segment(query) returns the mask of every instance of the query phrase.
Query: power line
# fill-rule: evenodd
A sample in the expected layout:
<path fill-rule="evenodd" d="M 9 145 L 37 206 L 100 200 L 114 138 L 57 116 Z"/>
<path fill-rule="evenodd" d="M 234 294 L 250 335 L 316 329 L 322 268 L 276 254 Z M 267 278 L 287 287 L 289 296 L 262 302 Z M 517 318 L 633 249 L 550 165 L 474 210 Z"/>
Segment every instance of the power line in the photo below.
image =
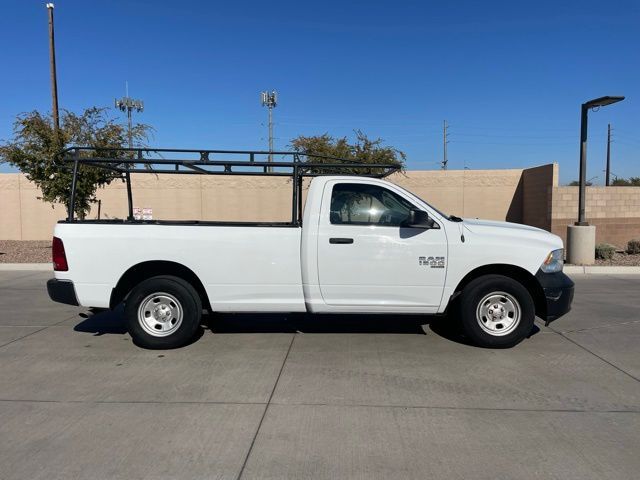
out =
<path fill-rule="evenodd" d="M 640 132 L 637 131 L 635 132 L 628 131 L 630 130 L 616 128 L 616 131 L 625 135 L 636 136 L 640 133 Z"/>
<path fill-rule="evenodd" d="M 520 142 L 481 142 L 473 141 L 455 140 L 454 142 L 457 144 L 462 144 L 485 145 L 492 145 L 515 146 L 552 146 L 573 145 L 575 142 L 544 142 L 534 143 L 528 142 L 524 143 Z"/>
<path fill-rule="evenodd" d="M 629 136 L 622 134 L 624 135 L 620 135 L 618 130 L 616 128 L 616 136 L 625 141 L 634 142 L 640 143 L 640 138 L 636 137 Z"/>
<path fill-rule="evenodd" d="M 526 138 L 537 139 L 560 138 L 570 138 L 574 136 L 570 135 L 521 135 L 489 134 L 465 133 L 455 133 L 459 136 L 472 137 L 476 137 L 499 138 Z"/>
<path fill-rule="evenodd" d="M 511 126 L 510 127 L 506 127 L 498 125 L 473 125 L 462 123 L 463 124 L 456 123 L 456 126 L 468 130 L 487 130 L 494 131 L 517 132 L 530 132 L 532 129 L 529 127 L 524 126 L 515 128 Z M 542 127 L 536 127 L 535 131 L 544 132 L 572 132 L 575 130 L 572 128 Z"/>

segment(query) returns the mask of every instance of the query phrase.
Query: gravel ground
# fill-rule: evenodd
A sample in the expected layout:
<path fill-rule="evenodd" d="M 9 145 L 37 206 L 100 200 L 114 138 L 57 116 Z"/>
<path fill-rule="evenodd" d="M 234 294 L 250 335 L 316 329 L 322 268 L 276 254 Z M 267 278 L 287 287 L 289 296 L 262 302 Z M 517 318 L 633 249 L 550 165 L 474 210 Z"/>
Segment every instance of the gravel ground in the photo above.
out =
<path fill-rule="evenodd" d="M 611 260 L 596 259 L 596 265 L 617 266 L 640 266 L 640 254 L 631 255 L 624 253 L 616 252 Z"/>
<path fill-rule="evenodd" d="M 0 263 L 51 263 L 51 241 L 20 241 L 0 240 Z"/>

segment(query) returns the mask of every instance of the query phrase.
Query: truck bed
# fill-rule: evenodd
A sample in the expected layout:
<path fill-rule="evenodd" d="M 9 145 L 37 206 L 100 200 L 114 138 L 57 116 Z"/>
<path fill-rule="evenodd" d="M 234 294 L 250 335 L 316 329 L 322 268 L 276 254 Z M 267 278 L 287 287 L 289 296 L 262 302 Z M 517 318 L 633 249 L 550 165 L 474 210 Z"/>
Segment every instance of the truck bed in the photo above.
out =
<path fill-rule="evenodd" d="M 56 278 L 73 280 L 80 305 L 108 308 L 112 290 L 131 267 L 144 268 L 145 264 L 150 267 L 156 262 L 171 262 L 188 268 L 199 278 L 210 297 L 215 299 L 215 311 L 306 311 L 302 287 L 300 252 L 301 229 L 287 224 L 243 225 L 239 223 L 217 222 L 208 223 L 141 221 L 127 222 L 108 220 L 77 222 L 62 222 L 57 224 L 54 235 L 63 239 L 70 269 L 65 272 L 56 272 Z"/>

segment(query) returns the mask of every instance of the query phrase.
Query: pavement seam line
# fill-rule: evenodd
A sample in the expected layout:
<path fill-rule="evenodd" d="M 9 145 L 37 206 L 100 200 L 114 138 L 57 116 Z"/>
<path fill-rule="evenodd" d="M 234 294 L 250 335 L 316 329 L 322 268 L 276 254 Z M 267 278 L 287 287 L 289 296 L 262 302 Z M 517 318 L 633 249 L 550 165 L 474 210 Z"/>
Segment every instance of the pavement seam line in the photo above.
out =
<path fill-rule="evenodd" d="M 624 374 L 631 378 L 637 382 L 640 382 L 640 379 L 608 360 L 592 351 L 586 347 L 580 344 L 567 336 L 562 332 L 557 331 L 550 327 L 547 327 L 551 330 L 565 339 L 587 352 Z"/>
<path fill-rule="evenodd" d="M 640 323 L 640 320 L 633 320 L 625 322 L 618 323 L 614 323 L 585 328 L 579 329 L 557 331 L 554 333 L 576 333 L 585 332 L 593 330 L 611 327 L 614 327 L 630 325 L 637 323 Z"/>
<path fill-rule="evenodd" d="M 35 331 L 10 341 L 4 344 L 0 345 L 0 348 L 2 348 L 9 345 L 26 338 L 30 336 L 40 332 L 48 328 L 49 328 L 49 326 L 45 326 Z"/>
<path fill-rule="evenodd" d="M 640 410 L 628 410 L 602 409 L 598 410 L 551 408 L 547 409 L 541 408 L 514 408 L 506 407 L 502 408 L 496 407 L 467 407 L 445 406 L 395 405 L 369 404 L 343 404 L 321 403 L 290 403 L 272 402 L 271 405 L 280 406 L 307 406 L 349 408 L 376 408 L 407 409 L 440 410 L 465 411 L 510 412 L 537 413 L 590 413 L 594 414 L 609 413 L 623 413 L 640 414 Z"/>
<path fill-rule="evenodd" d="M 260 431 L 273 397 L 287 361 L 297 334 L 298 333 L 294 333 L 284 358 L 273 387 L 262 415 L 258 424 L 257 428 L 245 457 L 238 475 L 235 479 L 240 480 L 244 472 L 258 435 Z"/>
<path fill-rule="evenodd" d="M 542 413 L 583 413 L 592 414 L 621 413 L 640 414 L 640 410 L 596 409 L 541 408 L 483 407 L 468 407 L 433 405 L 400 405 L 366 404 L 348 403 L 344 404 L 320 402 L 305 402 L 293 403 L 271 402 L 270 405 L 290 407 L 300 406 L 305 407 L 367 408 L 384 409 L 411 409 L 434 410 L 505 412 Z M 213 405 L 266 406 L 266 402 L 211 401 L 184 401 L 180 400 L 174 401 L 132 400 L 57 400 L 35 399 L 0 399 L 0 403 L 28 403 L 61 404 L 106 405 Z"/>
<path fill-rule="evenodd" d="M 75 315 L 69 316 L 70 317 L 64 319 L 59 322 L 46 326 L 35 331 L 18 338 L 11 341 L 7 343 L 0 345 L 0 348 L 4 348 L 4 347 L 14 343 L 15 342 L 22 340 L 32 335 L 34 335 L 38 333 L 51 327 L 54 327 L 75 317 L 78 314 L 73 314 Z M 17 326 L 12 326 L 15 327 Z"/>
<path fill-rule="evenodd" d="M 139 405 L 137 404 L 146 405 L 234 405 L 249 406 L 266 405 L 266 402 L 249 402 L 227 401 L 183 401 L 179 400 L 173 401 L 134 400 L 82 400 L 28 399 L 4 399 L 0 398 L 0 403 L 36 403 L 59 404 L 72 404 L 95 405 Z"/>

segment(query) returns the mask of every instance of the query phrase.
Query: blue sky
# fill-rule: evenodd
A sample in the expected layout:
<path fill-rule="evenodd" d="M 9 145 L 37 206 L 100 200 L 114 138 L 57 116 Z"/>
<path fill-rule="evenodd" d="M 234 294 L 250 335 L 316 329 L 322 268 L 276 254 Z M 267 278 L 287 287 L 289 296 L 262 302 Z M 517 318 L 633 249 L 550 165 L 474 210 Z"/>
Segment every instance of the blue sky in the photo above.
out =
<path fill-rule="evenodd" d="M 105 1 L 55 1 L 59 99 L 61 108 L 77 111 L 92 105 L 111 106 L 128 81 L 131 96 L 145 100 L 145 112 L 137 118 L 156 127 L 154 146 L 192 148 L 267 148 L 266 110 L 258 103 L 260 90 L 277 89 L 281 100 L 275 111 L 275 147 L 284 150 L 292 137 L 328 132 L 336 136 L 350 135 L 356 127 L 406 152 L 410 169 L 434 169 L 442 157 L 442 120 L 450 122 L 449 168 L 517 168 L 559 161 L 562 183 L 577 178 L 579 105 L 589 99 L 605 95 L 626 95 L 626 101 L 590 114 L 589 176 L 603 182 L 607 122 L 613 124 L 612 171 L 620 176 L 640 175 L 640 3 L 636 1 L 468 1 L 446 2 L 424 1 L 225 2 Z M 3 73 L 0 77 L 0 139 L 10 139 L 15 114 L 32 110 L 50 111 L 47 28 L 45 1 L 5 0 L 0 8 L 0 39 Z"/>

